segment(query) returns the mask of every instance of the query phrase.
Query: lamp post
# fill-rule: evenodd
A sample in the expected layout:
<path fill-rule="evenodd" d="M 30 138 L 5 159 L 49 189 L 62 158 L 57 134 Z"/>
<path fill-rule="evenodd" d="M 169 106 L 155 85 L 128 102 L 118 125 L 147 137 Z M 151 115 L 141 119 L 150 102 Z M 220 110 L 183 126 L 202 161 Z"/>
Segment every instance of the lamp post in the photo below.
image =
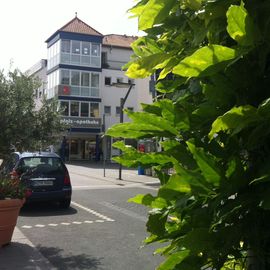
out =
<path fill-rule="evenodd" d="M 124 118 L 124 114 L 123 111 L 125 103 L 129 95 L 132 88 L 135 84 L 131 83 L 126 83 L 121 82 L 117 83 L 112 83 L 112 87 L 113 86 L 120 88 L 125 88 L 129 87 L 127 92 L 125 96 L 122 98 L 120 98 L 120 123 L 123 123 Z M 122 164 L 119 163 L 119 180 L 122 180 Z M 122 150 L 120 150 L 119 153 L 120 156 L 122 154 Z"/>

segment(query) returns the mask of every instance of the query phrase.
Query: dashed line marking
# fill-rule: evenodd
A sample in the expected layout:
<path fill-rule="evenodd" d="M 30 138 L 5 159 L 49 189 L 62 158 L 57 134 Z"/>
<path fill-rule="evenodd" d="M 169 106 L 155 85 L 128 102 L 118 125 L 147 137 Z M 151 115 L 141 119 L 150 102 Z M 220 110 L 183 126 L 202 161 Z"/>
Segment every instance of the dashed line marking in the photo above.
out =
<path fill-rule="evenodd" d="M 80 221 L 62 222 L 58 224 L 54 223 L 50 223 L 46 225 L 42 224 L 37 224 L 32 226 L 28 225 L 24 225 L 20 227 L 26 229 L 37 228 L 43 228 L 47 226 L 53 227 L 57 227 L 59 225 L 67 226 L 75 224 L 76 225 L 84 224 L 103 223 L 107 221 L 108 222 L 114 222 L 115 220 L 97 212 L 97 211 L 94 210 L 86 207 L 82 205 L 72 201 L 71 204 L 95 216 L 100 219 L 93 220 L 95 221 L 90 220 Z"/>
<path fill-rule="evenodd" d="M 20 227 L 26 229 L 39 228 L 45 228 L 47 226 L 53 227 L 57 227 L 59 225 L 67 226 L 72 225 L 90 224 L 97 223 L 104 223 L 105 221 L 106 220 L 101 220 L 99 219 L 94 221 L 90 220 L 80 221 L 66 222 L 62 222 L 58 224 L 52 223 L 46 225 L 42 224 L 37 224 L 32 226 L 28 225 L 24 225 Z M 115 220 L 109 219 L 106 221 L 113 221 Z"/>
<path fill-rule="evenodd" d="M 31 226 L 25 225 L 21 227 L 24 228 L 29 229 L 33 227 Z"/>
<path fill-rule="evenodd" d="M 35 227 L 42 228 L 46 226 L 41 224 L 36 224 Z"/>
<path fill-rule="evenodd" d="M 92 214 L 104 220 L 108 221 L 108 218 L 110 221 L 114 221 L 114 220 L 110 218 L 95 211 L 82 205 L 77 203 L 73 201 L 72 200 L 71 204 L 81 209 L 86 211 L 87 212 Z"/>
<path fill-rule="evenodd" d="M 94 222 L 92 221 L 87 220 L 85 221 L 84 222 L 84 223 L 91 224 Z"/>

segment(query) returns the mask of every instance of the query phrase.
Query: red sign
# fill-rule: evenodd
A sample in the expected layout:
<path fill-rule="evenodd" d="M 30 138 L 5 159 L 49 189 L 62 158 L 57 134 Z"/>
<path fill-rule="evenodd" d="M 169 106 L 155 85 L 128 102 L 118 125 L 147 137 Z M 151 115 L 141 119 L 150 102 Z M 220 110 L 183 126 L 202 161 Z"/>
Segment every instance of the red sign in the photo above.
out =
<path fill-rule="evenodd" d="M 68 86 L 64 86 L 63 89 L 63 94 L 68 95 L 70 94 L 70 88 Z"/>

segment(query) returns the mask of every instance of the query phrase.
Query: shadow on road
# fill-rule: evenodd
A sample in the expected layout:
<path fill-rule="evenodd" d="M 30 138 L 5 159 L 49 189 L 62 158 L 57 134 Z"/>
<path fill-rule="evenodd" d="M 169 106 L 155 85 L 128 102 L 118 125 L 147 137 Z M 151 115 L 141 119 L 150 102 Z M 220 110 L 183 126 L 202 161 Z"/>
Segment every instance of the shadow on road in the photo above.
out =
<path fill-rule="evenodd" d="M 77 213 L 77 211 L 75 208 L 71 207 L 67 209 L 63 209 L 56 204 L 57 203 L 40 202 L 38 203 L 34 203 L 26 204 L 22 207 L 19 215 L 22 216 L 30 217 L 37 216 L 56 216 L 73 215 Z"/>
<path fill-rule="evenodd" d="M 95 258 L 85 254 L 73 255 L 74 254 L 62 255 L 63 250 L 53 247 L 46 247 L 39 245 L 38 244 L 37 248 L 42 255 L 50 261 L 50 263 L 56 267 L 56 269 L 68 270 L 69 269 L 75 270 L 76 269 L 99 269 L 101 268 L 97 267 L 101 265 L 101 260 L 104 258 Z"/>

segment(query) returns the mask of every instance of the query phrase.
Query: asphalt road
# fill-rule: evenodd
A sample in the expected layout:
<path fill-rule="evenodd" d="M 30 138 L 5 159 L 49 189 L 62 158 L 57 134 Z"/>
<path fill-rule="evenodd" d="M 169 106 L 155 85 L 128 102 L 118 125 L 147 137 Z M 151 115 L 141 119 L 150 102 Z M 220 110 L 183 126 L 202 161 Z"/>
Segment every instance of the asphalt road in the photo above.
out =
<path fill-rule="evenodd" d="M 26 206 L 21 211 L 17 226 L 30 241 L 35 245 L 45 258 L 47 258 L 56 269 L 83 269 L 112 270 L 149 270 L 154 269 L 163 259 L 158 255 L 152 256 L 154 250 L 157 246 L 149 246 L 141 248 L 144 238 L 147 236 L 145 224 L 147 220 L 147 209 L 142 206 L 127 202 L 128 198 L 132 197 L 140 193 L 150 193 L 155 194 L 155 188 L 145 186 L 141 184 L 131 183 L 127 184 L 110 181 L 99 181 L 98 174 L 103 172 L 99 170 L 92 173 L 81 168 L 70 168 L 73 186 L 74 187 L 71 207 L 67 210 L 60 209 L 53 204 L 39 204 Z"/>

